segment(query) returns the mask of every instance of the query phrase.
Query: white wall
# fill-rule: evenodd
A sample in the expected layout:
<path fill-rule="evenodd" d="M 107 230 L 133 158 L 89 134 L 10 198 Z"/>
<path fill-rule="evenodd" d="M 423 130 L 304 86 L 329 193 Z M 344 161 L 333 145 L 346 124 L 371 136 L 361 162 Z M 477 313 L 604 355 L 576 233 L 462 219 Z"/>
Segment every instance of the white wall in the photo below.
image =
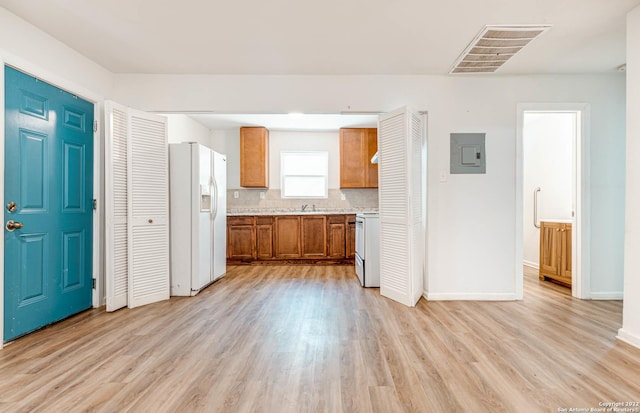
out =
<path fill-rule="evenodd" d="M 429 112 L 428 192 L 429 224 L 429 297 L 433 299 L 460 298 L 515 299 L 515 180 L 516 104 L 526 102 L 587 102 L 591 109 L 590 147 L 591 199 L 591 285 L 593 291 L 621 291 L 622 271 L 624 180 L 624 76 L 615 73 L 611 75 L 553 76 L 331 76 L 225 76 L 117 75 L 116 94 L 119 100 L 146 110 L 171 111 L 191 110 L 242 113 L 286 113 L 293 109 L 309 113 L 338 113 L 342 111 L 388 111 L 404 105 Z M 451 132 L 486 132 L 487 173 L 483 175 L 449 175 L 449 136 Z M 440 171 L 445 172 L 446 182 L 439 182 Z"/>
<path fill-rule="evenodd" d="M 239 128 L 234 129 L 218 130 L 211 130 L 211 137 L 213 148 L 214 150 L 227 156 L 227 190 L 241 188 L 240 183 L 240 147 Z"/>
<path fill-rule="evenodd" d="M 4 9 L 0 6 L 0 56 L 4 62 L 45 80 L 89 100 L 97 101 L 110 97 L 114 79 L 113 74 L 69 47 Z M 4 95 L 4 82 L 0 87 Z"/>
<path fill-rule="evenodd" d="M 618 333 L 619 338 L 640 348 L 640 212 L 640 163 L 636 162 L 640 154 L 640 117 L 636 114 L 640 113 L 640 7 L 637 7 L 627 15 L 627 137 L 626 209 L 624 276 L 624 295 L 623 324 Z"/>
<path fill-rule="evenodd" d="M 531 265 L 538 268 L 539 262 L 539 229 L 534 226 L 534 210 L 533 205 L 535 188 L 541 188 L 538 197 L 538 220 L 572 219 L 572 146 L 576 131 L 576 115 L 572 113 L 535 113 L 529 112 L 524 114 L 523 149 L 523 203 L 524 207 L 523 222 L 523 256 L 525 264 Z"/>
<path fill-rule="evenodd" d="M 168 119 L 168 143 L 197 142 L 210 148 L 213 147 L 211 134 L 208 128 L 186 115 L 182 114 L 161 114 Z"/>

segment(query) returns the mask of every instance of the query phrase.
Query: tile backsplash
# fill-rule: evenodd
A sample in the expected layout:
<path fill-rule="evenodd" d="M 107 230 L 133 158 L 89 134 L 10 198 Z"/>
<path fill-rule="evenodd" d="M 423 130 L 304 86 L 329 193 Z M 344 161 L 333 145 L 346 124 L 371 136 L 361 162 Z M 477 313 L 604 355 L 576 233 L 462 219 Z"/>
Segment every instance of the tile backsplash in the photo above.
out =
<path fill-rule="evenodd" d="M 295 211 L 300 210 L 303 204 L 307 204 L 307 211 L 312 210 L 313 206 L 319 211 L 346 212 L 369 211 L 378 209 L 378 189 L 328 189 L 328 198 L 308 199 L 281 199 L 281 189 L 228 189 L 227 194 L 227 205 L 228 213 L 259 212 Z M 260 199 L 260 192 L 264 193 L 264 199 Z M 234 198 L 234 192 L 238 192 L 238 198 Z M 342 194 L 345 199 L 341 199 Z"/>

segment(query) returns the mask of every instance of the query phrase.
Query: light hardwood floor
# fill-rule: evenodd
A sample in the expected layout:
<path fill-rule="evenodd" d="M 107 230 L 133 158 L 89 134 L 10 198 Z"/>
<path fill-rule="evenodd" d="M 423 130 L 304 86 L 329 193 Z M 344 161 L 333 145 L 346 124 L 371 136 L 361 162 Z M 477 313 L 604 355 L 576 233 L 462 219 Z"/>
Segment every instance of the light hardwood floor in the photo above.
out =
<path fill-rule="evenodd" d="M 560 407 L 598 407 L 600 402 L 640 401 L 640 351 L 614 339 L 621 322 L 621 301 L 584 301 L 573 299 L 565 289 L 537 279 L 536 273 L 525 276 L 525 300 L 518 302 L 422 302 L 413 310 L 381 297 L 377 289 L 361 289 L 351 266 L 242 266 L 230 267 L 227 276 L 194 298 L 177 298 L 133 310 L 125 309 L 112 313 L 93 309 L 23 338 L 0 350 L 0 412 L 63 412 L 86 411 L 115 412 L 457 412 L 557 412 Z"/>

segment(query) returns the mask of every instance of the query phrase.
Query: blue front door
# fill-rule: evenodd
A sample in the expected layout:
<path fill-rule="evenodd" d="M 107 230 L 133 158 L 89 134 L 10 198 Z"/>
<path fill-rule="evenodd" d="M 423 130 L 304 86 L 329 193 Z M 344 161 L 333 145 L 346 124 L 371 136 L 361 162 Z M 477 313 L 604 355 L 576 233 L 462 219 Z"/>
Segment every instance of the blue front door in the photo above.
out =
<path fill-rule="evenodd" d="M 12 339 L 91 307 L 92 303 L 92 230 L 93 208 L 93 105 L 67 92 L 9 67 L 5 67 L 5 144 L 4 267 L 4 341 Z"/>

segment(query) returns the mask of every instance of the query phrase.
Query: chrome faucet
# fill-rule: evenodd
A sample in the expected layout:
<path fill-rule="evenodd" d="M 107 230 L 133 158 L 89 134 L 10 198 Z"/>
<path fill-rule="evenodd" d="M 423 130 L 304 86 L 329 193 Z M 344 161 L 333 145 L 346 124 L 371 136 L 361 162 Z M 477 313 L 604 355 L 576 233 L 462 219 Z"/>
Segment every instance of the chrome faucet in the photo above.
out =
<path fill-rule="evenodd" d="M 301 211 L 304 212 L 308 205 L 307 204 L 303 204 L 301 207 Z"/>
<path fill-rule="evenodd" d="M 316 212 L 316 207 L 314 203 L 312 206 L 312 211 L 315 212 Z"/>

